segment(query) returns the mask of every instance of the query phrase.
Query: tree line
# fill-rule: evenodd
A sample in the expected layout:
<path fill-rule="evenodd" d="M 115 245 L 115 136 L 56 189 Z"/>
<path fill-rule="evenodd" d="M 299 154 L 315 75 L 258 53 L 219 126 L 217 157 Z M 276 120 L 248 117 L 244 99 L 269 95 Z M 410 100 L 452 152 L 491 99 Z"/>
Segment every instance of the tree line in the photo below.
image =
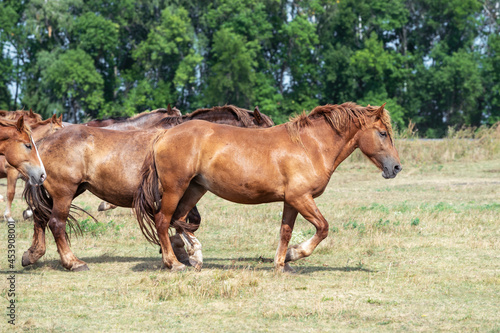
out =
<path fill-rule="evenodd" d="M 54 113 L 64 114 L 65 120 L 74 121 L 113 116 L 129 116 L 142 111 L 165 107 L 169 102 L 185 112 L 208 106 L 231 104 L 250 109 L 257 105 L 277 123 L 286 121 L 289 116 L 323 104 L 353 101 L 363 105 L 386 105 L 397 127 L 404 128 L 411 120 L 423 135 L 434 138 L 443 135 L 449 126 L 478 126 L 500 122 L 500 8 L 498 0 L 179 0 L 58 0 L 3 0 L 0 9 L 0 109 L 32 108 L 46 117 Z"/>

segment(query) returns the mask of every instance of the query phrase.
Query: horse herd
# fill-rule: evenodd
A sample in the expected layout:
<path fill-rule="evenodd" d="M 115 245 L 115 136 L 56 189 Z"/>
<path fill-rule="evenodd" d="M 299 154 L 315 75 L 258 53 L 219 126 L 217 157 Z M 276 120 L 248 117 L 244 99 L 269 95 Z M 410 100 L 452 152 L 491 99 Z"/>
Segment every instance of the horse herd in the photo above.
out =
<path fill-rule="evenodd" d="M 271 119 L 256 108 L 253 112 L 230 105 L 197 110 L 186 115 L 171 107 L 143 113 L 128 119 L 98 120 L 78 125 L 64 123 L 56 116 L 44 121 L 32 111 L 0 111 L 0 165 L 0 177 L 8 177 L 6 220 L 13 221 L 10 212 L 17 178 L 21 175 L 27 181 L 23 195 L 31 210 L 34 221 L 34 233 L 31 246 L 22 257 L 22 266 L 33 264 L 46 253 L 45 232 L 47 225 L 53 234 L 63 267 L 73 271 L 88 270 L 87 264 L 75 256 L 69 247 L 65 224 L 76 222 L 70 211 L 73 199 L 87 190 L 103 200 L 99 210 L 117 207 L 133 207 L 142 232 L 148 241 L 160 246 L 164 267 L 176 271 L 191 265 L 198 269 L 202 266 L 201 244 L 194 234 L 202 221 L 195 205 L 207 191 L 235 203 L 254 204 L 280 201 L 284 203 L 279 242 L 274 261 L 275 270 L 285 272 L 294 271 L 288 263 L 310 255 L 328 233 L 328 224 L 313 200 L 323 193 L 333 172 L 357 147 L 381 170 L 383 178 L 394 178 L 402 169 L 394 143 L 389 114 L 383 107 L 361 106 L 349 102 L 344 104 L 317 106 L 308 115 L 304 113 L 277 127 Z M 307 241 L 288 247 L 296 218 L 299 213 L 316 227 L 316 233 Z M 175 236 L 169 236 L 169 228 L 176 228 Z"/>

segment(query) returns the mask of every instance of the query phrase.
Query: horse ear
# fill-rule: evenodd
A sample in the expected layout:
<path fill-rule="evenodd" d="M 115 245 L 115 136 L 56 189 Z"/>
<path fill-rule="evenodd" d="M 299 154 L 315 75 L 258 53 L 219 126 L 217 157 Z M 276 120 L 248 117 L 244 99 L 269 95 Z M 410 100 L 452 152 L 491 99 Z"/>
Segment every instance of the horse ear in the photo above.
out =
<path fill-rule="evenodd" d="M 24 128 L 25 128 L 24 117 L 25 116 L 21 116 L 18 120 L 16 124 L 16 127 L 19 132 L 23 132 Z"/>
<path fill-rule="evenodd" d="M 58 120 L 62 125 L 63 120 L 63 116 L 62 113 L 58 119 Z"/>
<path fill-rule="evenodd" d="M 255 106 L 254 111 L 254 116 L 256 120 L 259 124 L 263 122 L 262 116 L 258 107 L 259 106 Z"/>
<path fill-rule="evenodd" d="M 167 107 L 168 114 L 169 113 L 173 112 L 172 111 L 171 104 L 169 103 Z"/>
<path fill-rule="evenodd" d="M 34 111 L 33 113 L 32 109 L 31 107 L 29 113 L 32 118 L 34 115 Z"/>
<path fill-rule="evenodd" d="M 386 103 L 384 103 L 376 112 L 376 117 L 379 118 L 382 116 Z"/>
<path fill-rule="evenodd" d="M 51 118 L 51 123 L 56 123 L 57 121 L 57 116 L 58 115 L 54 114 L 53 115 Z"/>

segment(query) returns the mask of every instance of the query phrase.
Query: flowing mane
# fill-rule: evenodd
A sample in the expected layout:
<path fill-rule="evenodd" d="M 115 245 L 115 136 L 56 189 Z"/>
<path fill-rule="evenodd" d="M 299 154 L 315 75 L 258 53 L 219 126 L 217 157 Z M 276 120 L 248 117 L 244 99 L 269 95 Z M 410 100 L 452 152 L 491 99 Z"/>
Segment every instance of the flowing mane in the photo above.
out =
<path fill-rule="evenodd" d="M 17 123 L 18 122 L 5 119 L 0 118 L 0 126 L 5 127 L 12 127 L 16 128 L 17 127 Z M 25 123 L 24 122 L 23 130 L 31 139 L 31 131 L 29 126 Z"/>
<path fill-rule="evenodd" d="M 16 120 L 22 116 L 33 119 L 37 122 L 42 121 L 42 117 L 38 114 L 34 113 L 31 109 L 29 111 L 21 110 L 12 111 L 0 110 L 0 117 L 10 120 Z"/>
<path fill-rule="evenodd" d="M 205 115 L 210 114 L 215 118 L 218 112 L 223 113 L 229 112 L 234 114 L 238 120 L 242 121 L 245 127 L 253 127 L 253 122 L 249 115 L 250 111 L 245 109 L 239 108 L 233 105 L 225 105 L 223 106 L 217 106 L 210 108 L 198 109 L 187 115 L 190 118 L 194 118 L 201 115 Z"/>
<path fill-rule="evenodd" d="M 324 117 L 335 131 L 340 132 L 345 131 L 349 123 L 353 121 L 356 126 L 361 128 L 365 128 L 367 123 L 367 119 L 375 116 L 380 107 L 372 106 L 363 107 L 352 102 L 347 102 L 339 105 L 335 104 L 335 105 L 328 104 L 323 106 L 317 106 L 307 115 L 304 113 L 293 118 L 285 125 L 287 130 L 293 142 L 299 143 L 301 142 L 299 134 L 300 129 L 311 125 L 312 124 L 311 120 Z M 383 109 L 380 119 L 387 129 L 391 141 L 393 141 L 393 133 L 390 116 L 387 110 Z"/>

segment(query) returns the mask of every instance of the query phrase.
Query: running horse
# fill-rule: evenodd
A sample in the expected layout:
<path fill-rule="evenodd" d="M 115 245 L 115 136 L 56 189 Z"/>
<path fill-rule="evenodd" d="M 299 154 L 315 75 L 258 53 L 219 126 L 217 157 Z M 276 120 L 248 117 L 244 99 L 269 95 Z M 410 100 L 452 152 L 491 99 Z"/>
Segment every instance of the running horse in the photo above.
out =
<path fill-rule="evenodd" d="M 32 186 L 28 183 L 23 193 L 33 213 L 34 223 L 34 232 L 32 244 L 22 257 L 23 267 L 32 264 L 45 254 L 46 249 L 45 238 L 45 230 L 48 225 L 55 239 L 62 266 L 71 271 L 89 270 L 87 264 L 75 256 L 70 249 L 66 236 L 66 225 L 69 215 L 71 203 L 74 198 L 87 190 L 104 200 L 121 207 L 132 207 L 134 194 L 139 186 L 142 165 L 149 150 L 144 147 L 151 147 L 158 134 L 173 126 L 166 118 L 161 121 L 160 128 L 130 131 L 119 131 L 81 125 L 74 125 L 60 130 L 43 140 L 39 147 L 40 154 L 47 170 L 47 178 L 43 186 Z M 251 120 L 246 110 L 236 108 L 231 106 L 226 113 L 226 117 L 235 118 L 235 112 L 249 124 Z M 175 235 L 174 239 L 183 258 L 189 260 L 184 250 L 184 243 L 181 238 L 186 236 Z M 197 258 L 201 246 L 193 236 L 185 241 L 193 241 L 196 252 L 191 255 Z M 203 123 L 210 123 L 203 121 L 197 121 Z M 197 259 L 195 264 L 201 260 Z"/>
<path fill-rule="evenodd" d="M 164 266 L 172 270 L 182 270 L 186 266 L 179 262 L 173 252 L 168 234 L 171 223 L 178 224 L 185 220 L 185 216 L 207 191 L 227 200 L 243 204 L 256 204 L 283 201 L 284 205 L 279 242 L 274 262 L 277 271 L 293 271 L 289 263 L 312 254 L 317 245 L 328 235 L 328 224 L 313 200 L 322 194 L 335 170 L 357 147 L 381 170 L 383 178 L 394 178 L 401 170 L 398 153 L 394 145 L 389 115 L 384 108 L 385 104 L 380 107 L 362 107 L 353 103 L 315 107 L 308 115 L 303 114 L 285 124 L 265 129 L 246 129 L 195 121 L 180 125 L 159 135 L 144 163 L 141 184 L 134 198 L 134 206 L 141 229 L 148 240 L 161 246 Z M 296 218 L 299 213 L 316 228 L 316 233 L 309 239 L 300 244 L 288 247 Z"/>
<path fill-rule="evenodd" d="M 13 121 L 4 119 L 0 119 L 0 155 L 3 155 L 8 163 L 17 169 L 23 176 L 27 178 L 29 183 L 34 186 L 38 186 L 42 184 L 46 178 L 46 173 L 41 159 L 36 146 L 31 135 L 31 131 L 24 121 L 24 116 L 21 116 L 17 121 Z"/>
<path fill-rule="evenodd" d="M 17 180 L 20 176 L 20 172 L 9 164 L 6 160 L 4 156 L 0 156 L 0 178 L 7 178 L 7 203 L 4 218 L 9 222 L 15 222 L 11 215 L 11 208 L 14 197 Z M 59 119 L 55 114 L 52 117 L 44 121 L 37 122 L 31 125 L 32 137 L 37 145 L 41 139 L 53 133 L 58 129 L 63 128 L 62 121 L 62 114 Z"/>

